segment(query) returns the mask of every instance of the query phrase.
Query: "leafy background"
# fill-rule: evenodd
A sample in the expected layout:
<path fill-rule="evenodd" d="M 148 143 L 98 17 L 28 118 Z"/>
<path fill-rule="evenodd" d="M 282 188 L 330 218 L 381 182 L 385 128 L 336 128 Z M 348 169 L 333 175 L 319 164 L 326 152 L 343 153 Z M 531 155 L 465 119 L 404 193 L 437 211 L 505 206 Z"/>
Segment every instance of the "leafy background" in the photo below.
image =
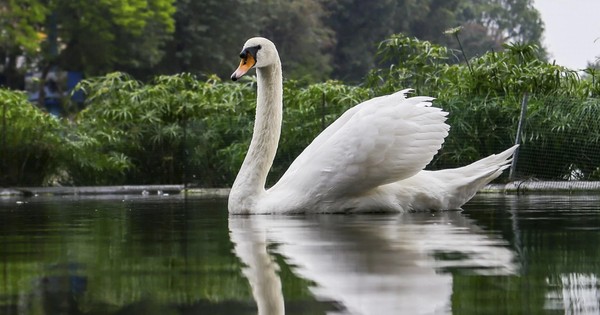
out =
<path fill-rule="evenodd" d="M 459 52 L 439 45 L 398 34 L 381 42 L 377 53 L 378 67 L 370 71 L 363 83 L 356 85 L 331 80 L 320 83 L 310 83 L 289 79 L 284 82 L 284 112 L 283 135 L 269 181 L 273 183 L 311 140 L 345 110 L 366 99 L 408 87 L 415 88 L 415 94 L 435 95 L 437 105 L 450 112 L 449 123 L 452 128 L 443 148 L 430 165 L 431 169 L 461 166 L 511 146 L 515 140 L 522 99 L 527 94 L 528 105 L 518 170 L 520 178 L 561 179 L 597 179 L 599 175 L 600 155 L 597 148 L 600 135 L 598 85 L 593 72 L 585 78 L 568 69 L 542 60 L 537 45 L 507 44 L 502 52 L 489 52 L 466 63 L 453 62 Z M 204 187 L 225 187 L 231 184 L 241 164 L 251 137 L 255 103 L 255 78 L 250 77 L 240 83 L 225 82 L 214 76 L 201 80 L 188 73 L 169 76 L 158 76 L 146 84 L 120 71 L 83 81 L 78 87 L 86 94 L 85 108 L 68 119 L 57 119 L 28 104 L 23 93 L 2 90 L 2 153 L 0 178 L 2 185 L 97 185 L 190 183 Z"/>

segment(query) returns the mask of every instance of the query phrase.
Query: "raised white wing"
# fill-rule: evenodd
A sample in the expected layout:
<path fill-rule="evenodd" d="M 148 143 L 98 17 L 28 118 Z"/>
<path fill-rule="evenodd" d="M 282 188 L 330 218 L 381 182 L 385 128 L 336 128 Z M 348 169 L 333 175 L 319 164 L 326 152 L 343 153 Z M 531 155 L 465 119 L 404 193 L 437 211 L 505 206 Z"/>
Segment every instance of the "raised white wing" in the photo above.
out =
<path fill-rule="evenodd" d="M 316 196 L 327 196 L 334 197 L 342 195 L 359 194 L 378 186 L 410 177 L 423 169 L 432 159 L 441 146 L 448 133 L 449 127 L 445 122 L 447 113 L 436 107 L 431 107 L 431 97 L 414 97 L 405 99 L 405 90 L 391 95 L 375 98 L 360 104 L 350 109 L 317 137 L 293 163 L 277 184 L 271 190 L 293 190 Z"/>

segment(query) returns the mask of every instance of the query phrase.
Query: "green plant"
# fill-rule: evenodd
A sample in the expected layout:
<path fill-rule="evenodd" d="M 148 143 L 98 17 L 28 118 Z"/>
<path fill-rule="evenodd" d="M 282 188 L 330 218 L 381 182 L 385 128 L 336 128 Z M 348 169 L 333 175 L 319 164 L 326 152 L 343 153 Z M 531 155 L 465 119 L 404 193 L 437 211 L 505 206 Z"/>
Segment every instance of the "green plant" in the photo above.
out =
<path fill-rule="evenodd" d="M 59 120 L 39 109 L 29 102 L 25 93 L 0 88 L 0 128 L 1 132 L 0 139 L 0 186 L 37 186 L 44 185 L 55 174 L 65 149 L 62 143 L 62 136 L 66 131 L 64 127 Z"/>
<path fill-rule="evenodd" d="M 89 138 L 77 137 L 72 141 L 87 146 L 87 153 L 95 159 L 90 163 L 77 162 L 70 172 L 79 182 L 88 184 L 117 183 L 155 184 L 160 183 L 180 183 L 184 181 L 194 181 L 203 185 L 216 185 L 221 182 L 231 181 L 230 170 L 243 156 L 237 142 L 230 143 L 245 126 L 249 125 L 250 120 L 234 125 L 235 120 L 247 120 L 244 115 L 250 110 L 249 103 L 242 101 L 248 94 L 251 84 L 237 84 L 223 83 L 214 76 L 203 82 L 188 74 L 158 77 L 150 83 L 144 84 L 122 73 L 113 73 L 106 76 L 84 81 L 79 86 L 87 95 L 86 108 L 76 119 L 77 129 Z"/>
<path fill-rule="evenodd" d="M 408 37 L 402 34 L 395 34 L 380 43 L 376 55 L 379 61 L 379 68 L 372 70 L 368 75 L 366 79 L 366 86 L 376 90 L 378 94 L 388 94 L 396 91 L 403 87 L 409 87 L 414 89 L 421 94 L 428 94 L 440 88 L 441 81 L 441 74 L 450 62 L 455 62 L 457 59 L 454 55 L 453 51 L 447 48 L 430 42 Z"/>

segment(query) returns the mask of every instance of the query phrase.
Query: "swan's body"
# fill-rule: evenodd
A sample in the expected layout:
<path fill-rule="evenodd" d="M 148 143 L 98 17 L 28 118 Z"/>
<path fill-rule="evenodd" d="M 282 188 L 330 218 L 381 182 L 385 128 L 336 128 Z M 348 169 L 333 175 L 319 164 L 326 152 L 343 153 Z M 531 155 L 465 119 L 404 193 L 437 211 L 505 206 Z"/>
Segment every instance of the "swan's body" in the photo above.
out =
<path fill-rule="evenodd" d="M 278 182 L 271 189 L 265 190 L 266 177 L 274 159 L 281 131 L 282 113 L 282 75 L 280 59 L 273 43 L 263 38 L 252 38 L 246 42 L 242 51 L 240 66 L 232 76 L 234 81 L 254 66 L 257 70 L 257 105 L 253 137 L 241 168 L 232 187 L 229 199 L 229 212 L 237 214 L 293 213 L 310 212 L 340 212 L 349 213 L 383 211 L 390 212 L 454 209 L 461 207 L 482 187 L 501 174 L 507 166 L 516 146 L 496 155 L 490 156 L 462 168 L 433 171 L 423 170 L 440 148 L 450 128 L 445 122 L 447 113 L 431 105 L 432 97 L 418 97 L 406 98 L 407 90 L 371 99 L 351 108 L 319 135 L 298 157 Z"/>

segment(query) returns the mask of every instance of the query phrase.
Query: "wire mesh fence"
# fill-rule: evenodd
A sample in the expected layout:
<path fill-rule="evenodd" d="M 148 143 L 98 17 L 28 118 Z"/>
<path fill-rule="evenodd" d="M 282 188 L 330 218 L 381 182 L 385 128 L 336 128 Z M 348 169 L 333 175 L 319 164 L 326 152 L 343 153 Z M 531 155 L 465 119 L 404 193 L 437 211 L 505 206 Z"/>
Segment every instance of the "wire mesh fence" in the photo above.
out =
<path fill-rule="evenodd" d="M 535 179 L 548 181 L 555 180 L 569 181 L 580 180 L 600 180 L 600 98 L 591 98 L 584 100 L 576 100 L 546 97 L 538 98 L 537 102 L 528 106 L 536 106 L 525 115 L 525 122 L 521 135 L 523 142 L 516 163 L 515 173 L 517 178 L 524 179 Z"/>

